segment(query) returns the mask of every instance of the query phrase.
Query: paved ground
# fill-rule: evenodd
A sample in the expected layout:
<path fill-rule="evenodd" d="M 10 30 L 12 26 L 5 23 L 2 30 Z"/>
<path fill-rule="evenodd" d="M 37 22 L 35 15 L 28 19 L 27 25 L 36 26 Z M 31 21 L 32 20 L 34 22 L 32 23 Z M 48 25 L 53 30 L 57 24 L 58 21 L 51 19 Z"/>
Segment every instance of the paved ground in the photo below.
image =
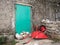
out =
<path fill-rule="evenodd" d="M 18 45 L 60 45 L 60 43 L 53 43 L 53 41 L 48 39 L 36 40 L 32 39 L 34 40 L 32 40 L 27 44 L 23 44 L 23 43 L 28 41 L 30 38 L 26 38 L 28 39 L 20 40 L 15 40 L 19 42 L 15 44 Z"/>

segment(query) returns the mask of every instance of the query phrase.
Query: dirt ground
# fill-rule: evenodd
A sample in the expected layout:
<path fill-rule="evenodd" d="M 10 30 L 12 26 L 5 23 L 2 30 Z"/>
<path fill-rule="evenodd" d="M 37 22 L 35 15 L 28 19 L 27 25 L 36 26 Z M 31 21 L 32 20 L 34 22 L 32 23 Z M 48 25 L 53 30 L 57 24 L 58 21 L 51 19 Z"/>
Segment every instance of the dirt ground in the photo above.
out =
<path fill-rule="evenodd" d="M 25 44 L 22 44 L 28 41 L 29 40 L 31 39 L 29 38 L 22 40 L 15 40 L 19 43 L 16 43 L 16 45 L 60 45 L 60 43 L 57 42 L 53 43 L 55 41 L 47 39 L 42 39 L 38 40 L 32 39 L 29 43 Z"/>

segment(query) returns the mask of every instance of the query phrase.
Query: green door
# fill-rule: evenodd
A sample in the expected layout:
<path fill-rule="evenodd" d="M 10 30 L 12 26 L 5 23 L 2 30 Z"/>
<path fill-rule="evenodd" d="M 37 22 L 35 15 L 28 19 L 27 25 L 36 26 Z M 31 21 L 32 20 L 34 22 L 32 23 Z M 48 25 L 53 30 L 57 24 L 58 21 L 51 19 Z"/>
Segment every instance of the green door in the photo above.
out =
<path fill-rule="evenodd" d="M 18 4 L 15 5 L 16 9 L 16 23 L 15 21 L 16 25 L 16 33 L 20 33 L 19 34 L 24 31 L 27 32 L 31 32 L 31 28 L 32 30 L 31 25 L 31 7 L 29 6 Z"/>

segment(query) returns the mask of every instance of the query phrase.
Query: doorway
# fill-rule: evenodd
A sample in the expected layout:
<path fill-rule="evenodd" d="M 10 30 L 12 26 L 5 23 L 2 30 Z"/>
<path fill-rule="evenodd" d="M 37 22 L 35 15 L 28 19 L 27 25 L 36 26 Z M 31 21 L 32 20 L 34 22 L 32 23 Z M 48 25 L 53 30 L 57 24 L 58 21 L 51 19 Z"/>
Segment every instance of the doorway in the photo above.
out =
<path fill-rule="evenodd" d="M 31 23 L 31 7 L 29 6 L 18 4 L 16 4 L 15 7 L 16 7 L 15 12 L 16 10 L 15 14 L 16 12 L 16 18 L 15 16 L 16 20 L 15 22 L 16 26 L 15 24 L 16 28 L 15 26 L 16 30 L 16 33 L 20 34 L 22 32 L 29 32 L 30 33 L 32 28 Z"/>

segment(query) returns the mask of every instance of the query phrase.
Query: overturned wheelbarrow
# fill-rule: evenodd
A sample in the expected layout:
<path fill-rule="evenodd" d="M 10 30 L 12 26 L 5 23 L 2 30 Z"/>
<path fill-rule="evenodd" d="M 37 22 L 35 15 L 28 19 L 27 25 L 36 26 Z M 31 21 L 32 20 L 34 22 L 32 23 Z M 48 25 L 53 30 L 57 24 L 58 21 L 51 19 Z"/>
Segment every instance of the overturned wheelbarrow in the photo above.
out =
<path fill-rule="evenodd" d="M 44 33 L 46 30 L 46 26 L 42 25 L 38 28 L 38 26 L 36 26 L 36 30 L 35 31 L 31 33 L 31 37 L 35 39 L 47 39 L 49 37 Z"/>
<path fill-rule="evenodd" d="M 34 30 L 31 34 L 31 39 L 28 41 L 23 44 L 25 44 L 29 43 L 32 39 L 47 39 L 49 37 L 44 33 L 46 30 L 46 26 L 42 25 L 38 27 L 37 25 L 35 31 Z"/>

